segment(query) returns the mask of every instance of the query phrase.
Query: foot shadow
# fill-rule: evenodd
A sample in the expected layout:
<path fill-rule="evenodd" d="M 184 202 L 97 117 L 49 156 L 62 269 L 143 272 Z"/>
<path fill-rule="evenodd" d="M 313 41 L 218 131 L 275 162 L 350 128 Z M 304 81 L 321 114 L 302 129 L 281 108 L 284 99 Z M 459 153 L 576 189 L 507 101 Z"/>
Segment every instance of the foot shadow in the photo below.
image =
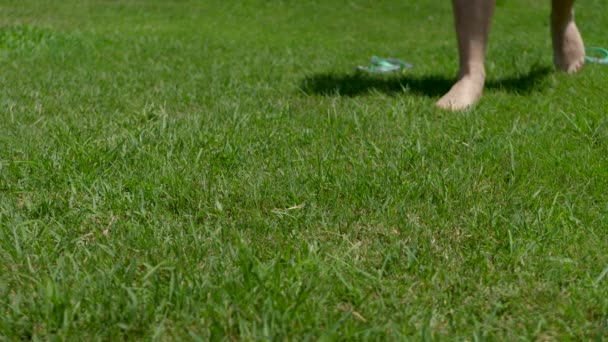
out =
<path fill-rule="evenodd" d="M 354 97 L 373 92 L 378 92 L 390 95 L 397 95 L 405 92 L 428 97 L 437 97 L 446 93 L 456 80 L 440 75 L 410 76 L 402 76 L 398 77 L 384 76 L 375 77 L 358 72 L 350 74 L 323 73 L 305 77 L 300 83 L 300 88 L 306 95 L 339 96 Z M 486 89 L 494 89 L 517 93 L 530 93 L 540 88 L 544 80 L 552 71 L 550 67 L 535 66 L 528 73 L 514 77 L 486 81 Z"/>

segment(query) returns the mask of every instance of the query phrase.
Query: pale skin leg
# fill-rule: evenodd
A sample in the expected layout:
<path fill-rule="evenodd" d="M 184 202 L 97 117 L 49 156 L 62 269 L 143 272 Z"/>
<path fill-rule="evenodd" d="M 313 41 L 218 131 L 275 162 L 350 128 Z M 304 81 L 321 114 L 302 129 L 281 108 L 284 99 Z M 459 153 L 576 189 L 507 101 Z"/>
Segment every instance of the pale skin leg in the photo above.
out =
<path fill-rule="evenodd" d="M 495 0 L 453 0 L 453 6 L 458 45 L 460 65 L 460 71 L 458 80 L 449 91 L 437 102 L 437 106 L 443 109 L 454 110 L 462 110 L 472 105 L 481 97 L 485 81 L 485 74 L 484 59 L 491 21 L 495 6 Z"/>
<path fill-rule="evenodd" d="M 438 107 L 449 110 L 464 110 L 478 101 L 482 94 L 485 81 L 485 69 L 484 64 L 485 52 L 492 16 L 495 6 L 495 0 L 453 0 L 455 23 L 457 34 L 460 63 L 460 71 L 458 80 L 450 90 L 437 103 Z M 576 72 L 583 66 L 585 53 L 582 39 L 574 21 L 574 0 L 552 0 L 551 27 L 554 55 L 554 61 L 556 69 L 570 73 Z"/>
<path fill-rule="evenodd" d="M 583 41 L 574 20 L 574 10 L 573 8 L 574 0 L 552 0 L 551 27 L 554 55 L 554 62 L 557 69 L 564 72 L 573 73 L 578 71 L 584 65 L 585 51 Z"/>

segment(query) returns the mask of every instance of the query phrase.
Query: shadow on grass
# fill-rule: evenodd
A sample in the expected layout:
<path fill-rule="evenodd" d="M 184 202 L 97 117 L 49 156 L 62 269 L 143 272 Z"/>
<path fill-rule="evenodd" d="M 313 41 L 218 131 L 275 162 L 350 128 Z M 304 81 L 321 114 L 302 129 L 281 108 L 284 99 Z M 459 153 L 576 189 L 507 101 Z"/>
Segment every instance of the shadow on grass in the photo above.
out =
<path fill-rule="evenodd" d="M 446 93 L 455 81 L 455 79 L 439 75 L 413 76 L 404 75 L 399 77 L 383 76 L 373 77 L 373 76 L 357 72 L 358 73 L 346 74 L 324 73 L 305 77 L 300 83 L 300 88 L 306 95 L 315 95 L 332 96 L 337 95 L 351 97 L 357 96 L 372 92 L 379 92 L 391 95 L 402 93 L 406 91 L 413 94 L 431 97 L 437 97 Z M 486 89 L 495 89 L 518 93 L 530 93 L 538 89 L 552 69 L 548 67 L 534 67 L 526 74 L 495 80 L 490 79 L 486 83 Z"/>

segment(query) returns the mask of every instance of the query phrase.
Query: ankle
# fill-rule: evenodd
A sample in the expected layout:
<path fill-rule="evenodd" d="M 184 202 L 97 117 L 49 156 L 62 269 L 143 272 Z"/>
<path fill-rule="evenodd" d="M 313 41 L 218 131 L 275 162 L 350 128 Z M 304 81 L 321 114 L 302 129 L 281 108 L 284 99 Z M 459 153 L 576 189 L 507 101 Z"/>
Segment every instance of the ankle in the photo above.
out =
<path fill-rule="evenodd" d="M 461 68 L 459 75 L 459 79 L 468 78 L 475 79 L 473 80 L 485 81 L 486 76 L 485 69 L 482 64 L 482 66 L 470 66 Z"/>

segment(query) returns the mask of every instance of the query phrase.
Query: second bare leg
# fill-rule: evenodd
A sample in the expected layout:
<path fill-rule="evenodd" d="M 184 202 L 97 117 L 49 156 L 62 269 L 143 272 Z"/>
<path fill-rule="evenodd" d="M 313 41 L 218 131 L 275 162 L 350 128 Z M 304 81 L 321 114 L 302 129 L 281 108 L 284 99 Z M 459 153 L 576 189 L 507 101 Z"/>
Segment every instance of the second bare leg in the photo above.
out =
<path fill-rule="evenodd" d="M 551 26 L 554 54 L 554 62 L 557 69 L 563 71 L 570 73 L 576 72 L 583 66 L 584 62 L 585 53 L 583 41 L 574 20 L 574 0 L 552 0 Z"/>
<path fill-rule="evenodd" d="M 459 79 L 453 86 L 437 103 L 438 107 L 450 110 L 460 110 L 465 109 L 478 101 L 482 94 L 485 81 L 485 69 L 484 65 L 485 53 L 491 21 L 495 6 L 495 0 L 453 0 L 454 17 L 457 35 L 460 65 Z"/>

